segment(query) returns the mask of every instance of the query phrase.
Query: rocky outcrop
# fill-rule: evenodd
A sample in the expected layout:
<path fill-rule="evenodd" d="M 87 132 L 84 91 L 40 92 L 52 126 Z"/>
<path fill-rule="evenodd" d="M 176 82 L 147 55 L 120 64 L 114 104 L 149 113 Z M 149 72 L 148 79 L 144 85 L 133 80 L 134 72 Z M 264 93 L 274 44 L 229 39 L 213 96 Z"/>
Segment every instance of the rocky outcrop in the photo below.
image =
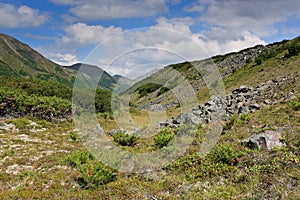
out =
<path fill-rule="evenodd" d="M 255 59 L 261 52 L 269 47 L 270 46 L 257 45 L 257 46 L 247 49 L 241 51 L 236 53 L 231 54 L 233 55 L 228 55 L 225 59 L 216 63 L 216 65 L 219 69 L 223 69 L 221 74 L 223 78 L 224 77 L 235 72 L 237 70 L 245 66 L 247 63 L 248 62 Z"/>
<path fill-rule="evenodd" d="M 272 47 L 272 45 L 262 46 L 264 45 L 257 45 L 257 46 L 242 50 L 243 51 L 228 54 L 221 56 L 216 56 L 211 59 L 214 61 L 214 65 L 218 68 L 221 76 L 223 78 L 233 73 L 237 70 L 243 68 L 247 63 L 252 61 L 259 56 L 262 51 Z M 149 102 L 140 103 L 138 106 L 139 109 L 148 110 L 152 112 L 156 112 L 171 108 L 179 105 L 179 101 L 175 99 L 170 101 L 171 92 L 162 95 L 153 99 Z M 187 78 L 185 79 L 189 81 L 189 84 L 193 87 L 194 91 L 192 92 L 196 92 L 205 87 L 206 87 L 206 83 L 202 81 L 202 74 L 198 71 L 192 67 L 183 72 L 182 71 L 182 76 Z M 194 61 L 196 66 L 196 63 L 200 63 L 203 61 Z M 191 95 L 195 95 L 194 94 L 187 94 L 187 98 Z M 166 101 L 166 99 L 170 100 L 166 103 L 161 103 Z M 153 78 L 155 81 L 155 76 Z M 165 75 L 168 76 L 168 74 Z M 148 96 L 151 97 L 151 95 Z M 181 97 L 184 98 L 186 97 Z"/>
<path fill-rule="evenodd" d="M 299 78 L 299 73 L 295 73 L 288 76 L 282 77 L 277 77 L 275 80 L 271 80 L 264 83 L 259 84 L 256 88 L 245 86 L 244 85 L 232 91 L 232 93 L 226 96 L 221 97 L 219 96 L 212 96 L 209 101 L 203 104 L 197 106 L 190 111 L 181 114 L 173 117 L 165 122 L 160 123 L 160 127 L 177 127 L 181 124 L 189 124 L 208 123 L 213 121 L 216 119 L 227 120 L 235 113 L 239 114 L 255 112 L 257 110 L 266 105 L 270 105 L 274 104 L 278 102 L 278 96 L 275 90 L 280 85 L 295 81 L 295 79 Z M 294 93 L 291 91 L 286 94 L 281 94 L 283 100 L 293 98 Z"/>

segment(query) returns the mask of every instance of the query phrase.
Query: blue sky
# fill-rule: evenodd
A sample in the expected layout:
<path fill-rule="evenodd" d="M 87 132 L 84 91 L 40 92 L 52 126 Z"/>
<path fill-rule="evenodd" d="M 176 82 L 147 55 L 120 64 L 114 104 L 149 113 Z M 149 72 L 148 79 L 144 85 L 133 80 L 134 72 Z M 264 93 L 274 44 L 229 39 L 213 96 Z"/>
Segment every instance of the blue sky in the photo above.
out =
<path fill-rule="evenodd" d="M 291 38 L 298 36 L 300 32 L 300 1 L 294 0 L 275 0 L 271 1 L 265 0 L 192 0 L 188 1 L 180 0 L 42 0 L 0 0 L 0 32 L 10 35 L 28 44 L 48 58 L 62 65 L 68 65 L 83 61 L 100 66 L 113 74 L 120 74 L 124 75 L 139 71 L 144 73 L 158 66 L 162 66 L 174 62 L 178 62 L 182 59 L 191 60 L 197 60 L 214 55 L 238 50 L 259 44 L 264 44 Z M 138 53 L 132 49 L 139 49 Z"/>

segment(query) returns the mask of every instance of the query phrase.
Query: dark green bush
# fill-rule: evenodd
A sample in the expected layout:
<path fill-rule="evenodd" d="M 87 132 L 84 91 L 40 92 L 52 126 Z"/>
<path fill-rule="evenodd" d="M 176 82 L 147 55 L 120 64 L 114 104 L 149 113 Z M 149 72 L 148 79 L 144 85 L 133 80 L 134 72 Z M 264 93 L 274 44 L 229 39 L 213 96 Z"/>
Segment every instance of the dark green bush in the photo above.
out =
<path fill-rule="evenodd" d="M 95 160 L 94 160 L 90 162 L 79 166 L 79 171 L 80 169 L 81 176 L 78 180 L 82 187 L 89 189 L 90 188 L 96 188 L 100 186 L 116 180 L 116 176 L 117 174 L 107 167 L 101 163 Z"/>
<path fill-rule="evenodd" d="M 96 91 L 95 98 L 95 104 L 96 112 L 103 113 L 108 112 L 106 113 L 110 113 L 112 112 L 111 103 L 111 92 L 109 90 L 101 89 L 98 88 Z"/>
<path fill-rule="evenodd" d="M 95 159 L 89 152 L 85 150 L 85 151 L 76 152 L 69 155 L 65 158 L 66 162 L 72 166 L 78 168 L 80 172 L 80 176 L 77 179 L 81 186 L 88 189 L 91 188 L 96 188 L 104 184 L 106 184 L 115 180 L 116 179 L 116 175 L 115 171 L 111 169 Z"/>
<path fill-rule="evenodd" d="M 149 83 L 147 84 L 146 84 L 142 86 L 137 89 L 138 90 L 139 98 L 141 98 L 147 95 L 148 94 L 153 92 L 162 87 L 160 84 L 153 83 Z"/>
<path fill-rule="evenodd" d="M 244 154 L 243 152 L 235 150 L 232 146 L 228 145 L 220 145 L 213 152 L 212 151 L 210 155 L 215 162 L 220 162 L 226 164 L 233 164 L 236 160 L 237 159 L 243 156 Z"/>
<path fill-rule="evenodd" d="M 113 137 L 114 141 L 118 143 L 123 146 L 133 146 L 135 145 L 137 140 L 138 140 L 138 137 L 135 135 L 131 135 L 127 134 L 122 131 L 119 132 L 114 134 Z"/>
<path fill-rule="evenodd" d="M 158 96 L 159 96 L 169 91 L 170 89 L 166 87 L 163 86 L 163 88 L 162 86 L 157 95 Z"/>
<path fill-rule="evenodd" d="M 80 136 L 76 133 L 74 131 L 70 131 L 69 133 L 70 139 L 73 141 L 71 142 L 77 143 L 81 141 Z"/>
<path fill-rule="evenodd" d="M 170 130 L 169 128 L 164 128 L 166 129 L 161 130 L 158 134 L 154 136 L 153 141 L 154 139 L 154 145 L 159 148 L 161 148 L 168 145 L 175 137 L 175 133 Z"/>

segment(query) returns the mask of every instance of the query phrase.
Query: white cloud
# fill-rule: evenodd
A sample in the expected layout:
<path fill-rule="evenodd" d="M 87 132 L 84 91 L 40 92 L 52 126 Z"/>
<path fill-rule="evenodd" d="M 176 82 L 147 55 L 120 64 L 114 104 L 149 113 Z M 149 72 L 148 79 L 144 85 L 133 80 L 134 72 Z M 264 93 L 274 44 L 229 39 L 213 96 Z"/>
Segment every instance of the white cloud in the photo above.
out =
<path fill-rule="evenodd" d="M 115 35 L 113 38 L 109 39 L 92 51 L 86 61 L 98 65 L 108 71 L 114 73 L 121 73 L 128 76 L 133 75 L 138 76 L 142 75 L 137 73 L 137 71 L 146 73 L 150 69 L 165 66 L 168 64 L 181 62 L 187 60 L 198 60 L 209 57 L 213 55 L 227 53 L 232 51 L 236 51 L 259 44 L 265 44 L 265 42 L 255 35 L 248 31 L 240 32 L 237 38 L 229 40 L 222 41 L 215 39 L 211 39 L 209 35 L 194 33 L 190 30 L 190 26 L 194 24 L 194 20 L 190 18 L 175 18 L 171 19 L 163 18 L 159 18 L 156 25 L 145 29 L 137 29 L 126 31 L 122 34 Z M 148 67 L 144 71 L 139 69 L 141 67 Z M 102 28 L 99 33 L 103 32 Z"/>
<path fill-rule="evenodd" d="M 66 28 L 65 33 L 66 31 L 66 35 L 62 37 L 62 42 L 65 43 L 73 44 L 86 45 L 95 45 L 108 38 L 115 34 L 122 32 L 122 28 L 118 27 L 111 26 L 106 28 L 100 25 L 91 25 L 91 26 L 84 23 L 76 23 Z"/>
<path fill-rule="evenodd" d="M 283 1 L 279 0 L 268 1 L 264 0 L 253 0 L 249 1 L 233 0 L 222 1 L 220 0 L 199 0 L 197 4 L 192 5 L 185 11 L 195 11 L 199 8 L 205 8 L 205 12 L 200 10 L 199 15 L 199 19 L 203 22 L 207 24 L 209 28 L 213 27 L 209 34 L 216 39 L 223 40 L 225 39 L 232 40 L 238 36 L 241 32 L 248 31 L 258 36 L 263 37 L 277 34 L 279 30 L 276 25 L 278 23 L 284 22 L 289 16 L 300 17 L 300 1 L 290 0 Z"/>
<path fill-rule="evenodd" d="M 192 33 L 191 28 L 197 21 L 190 17 L 169 19 L 162 17 L 156 20 L 156 24 L 148 28 L 142 29 L 124 30 L 120 27 L 104 27 L 100 25 L 90 25 L 83 23 L 76 23 L 65 28 L 65 35 L 57 40 L 57 47 L 62 51 L 59 53 L 48 54 L 47 57 L 60 64 L 68 65 L 73 64 L 78 61 L 76 52 L 67 54 L 67 50 L 82 49 L 83 47 L 91 45 L 97 47 L 90 52 L 86 52 L 87 59 L 80 61 L 97 65 L 106 70 L 114 74 L 128 75 L 132 78 L 139 76 L 155 68 L 165 66 L 172 63 L 176 63 L 188 60 L 198 60 L 218 54 L 222 54 L 256 45 L 265 43 L 259 37 L 248 31 L 239 32 L 232 35 L 227 34 L 226 30 L 215 28 L 208 35 L 207 32 L 199 33 Z M 223 40 L 212 33 L 224 35 L 224 38 L 229 37 Z"/>
<path fill-rule="evenodd" d="M 44 55 L 49 59 L 50 59 L 56 63 L 61 65 L 64 66 L 69 66 L 80 62 L 77 60 L 77 56 L 72 54 L 53 53 L 47 53 L 47 55 Z"/>
<path fill-rule="evenodd" d="M 0 27 L 12 28 L 25 27 L 34 27 L 39 26 L 47 21 L 47 16 L 40 13 L 39 11 L 26 6 L 15 7 L 14 5 L 10 4 L 8 4 L 0 3 Z"/>
<path fill-rule="evenodd" d="M 86 21 L 103 19 L 122 18 L 143 17 L 152 16 L 156 16 L 157 14 L 164 13 L 168 11 L 168 3 L 175 4 L 180 1 L 158 0 L 98 0 L 92 0 L 88 1 L 82 0 L 50 0 L 54 3 L 62 5 L 66 5 L 71 6 L 70 12 L 81 19 Z"/>

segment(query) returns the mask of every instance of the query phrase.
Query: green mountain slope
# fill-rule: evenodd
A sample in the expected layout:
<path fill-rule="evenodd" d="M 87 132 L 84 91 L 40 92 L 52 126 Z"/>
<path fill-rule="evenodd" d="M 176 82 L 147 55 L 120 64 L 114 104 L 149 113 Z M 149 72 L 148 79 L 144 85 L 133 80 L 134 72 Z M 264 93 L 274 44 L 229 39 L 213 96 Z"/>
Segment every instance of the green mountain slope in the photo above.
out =
<path fill-rule="evenodd" d="M 85 72 L 89 72 L 89 74 L 93 74 L 98 73 L 96 74 L 101 74 L 101 76 L 98 84 L 102 87 L 109 89 L 112 89 L 116 83 L 117 81 L 105 71 L 98 67 L 94 65 L 92 65 L 81 63 L 76 63 L 76 64 L 69 66 L 65 66 L 64 68 L 72 70 L 76 72 L 82 67 L 82 69 L 83 67 Z"/>
<path fill-rule="evenodd" d="M 203 77 L 208 72 L 209 68 L 201 67 L 197 70 L 194 66 L 204 66 L 208 63 L 217 67 L 222 78 L 227 91 L 242 84 L 247 84 L 252 85 L 269 80 L 276 77 L 277 74 L 286 75 L 300 70 L 299 63 L 300 59 L 299 55 L 300 49 L 300 36 L 290 41 L 285 40 L 264 46 L 260 45 L 242 50 L 238 52 L 234 52 L 223 55 L 219 55 L 206 60 L 200 61 L 186 62 L 169 65 L 148 77 L 138 82 L 126 92 L 128 94 L 132 96 L 132 100 L 139 108 L 148 109 L 155 104 L 162 104 L 167 108 L 179 106 L 173 91 L 179 90 L 183 82 L 187 82 L 191 86 L 193 91 L 197 94 L 199 101 L 204 101 L 208 98 L 207 84 Z"/>
<path fill-rule="evenodd" d="M 66 84 L 67 85 L 71 85 L 75 75 L 75 73 L 71 71 L 67 70 L 63 68 L 57 64 L 49 60 L 42 56 L 42 55 L 25 44 L 8 35 L 0 34 L 0 76 L 17 77 L 35 77 L 42 80 L 51 80 Z"/>
<path fill-rule="evenodd" d="M 26 44 L 25 44 L 10 36 L 0 33 L 0 76 L 7 77 L 29 77 L 36 78 L 42 80 L 49 80 L 65 84 L 65 85 L 72 86 L 76 76 L 77 72 L 81 66 L 86 67 L 99 69 L 97 73 L 103 72 L 103 75 L 98 85 L 104 88 L 110 89 L 116 82 L 108 73 L 99 68 L 100 67 L 79 63 L 71 66 L 65 67 L 59 65 L 47 59 L 38 52 L 34 50 Z"/>
<path fill-rule="evenodd" d="M 117 120 L 119 116 L 102 113 L 96 115 L 108 139 L 112 142 L 95 149 L 97 153 L 116 145 L 125 150 L 136 154 L 149 153 L 159 150 L 170 152 L 174 150 L 165 146 L 179 139 L 186 139 L 182 131 L 191 130 L 187 133 L 195 138 L 183 154 L 179 155 L 178 159 L 161 165 L 157 170 L 146 170 L 142 173 L 130 173 L 109 167 L 106 163 L 101 163 L 97 157 L 86 149 L 86 141 L 97 144 L 93 136 L 100 135 L 97 126 L 87 132 L 92 135 L 82 134 L 79 127 L 64 119 L 70 114 L 72 88 L 55 81 L 48 81 L 22 77 L 0 77 L 0 199 L 175 199 L 300 199 L 300 89 L 300 37 L 296 39 L 266 46 L 259 46 L 238 52 L 212 58 L 222 74 L 226 91 L 236 95 L 230 101 L 235 106 L 255 99 L 262 104 L 256 105 L 260 108 L 253 112 L 232 115 L 228 120 L 222 122 L 223 130 L 219 138 L 209 133 L 217 124 L 204 122 L 194 126 L 182 126 L 159 129 L 148 137 L 141 137 L 124 133 L 123 130 L 114 134 L 107 134 L 113 129 L 123 128 Z M 137 104 L 162 102 L 167 104 L 172 102 L 170 92 L 177 88 L 175 83 L 186 79 L 204 101 L 209 95 L 201 78 L 201 73 L 197 73 L 190 62 L 186 62 L 168 66 L 152 76 L 156 83 L 149 76 L 128 90 Z M 271 133 L 284 145 L 270 150 L 262 145 L 271 138 L 263 137 L 256 143 L 262 144 L 261 148 L 253 149 L 242 141 L 251 136 Z M 148 112 L 131 107 L 129 111 L 132 117 L 126 118 L 144 126 L 151 121 Z M 99 91 L 96 106 L 99 112 L 108 111 L 111 98 L 109 91 Z M 3 71 L 11 72 L 10 76 L 22 76 L 3 61 Z M 127 159 L 119 165 L 139 166 L 142 161 Z M 216 145 L 205 155 L 201 154 L 207 140 Z M 107 153 L 108 159 L 118 163 L 116 156 Z M 216 104 L 210 101 L 206 104 L 211 108 Z M 164 79 L 165 74 L 170 74 L 172 79 Z M 97 71 L 96 67 L 91 67 L 91 72 Z M 79 65 L 75 65 L 73 71 L 78 70 Z M 203 113 L 212 113 L 208 108 Z M 144 154 L 147 160 L 150 154 Z M 174 147 L 182 149 L 182 145 Z M 241 92 L 234 93 L 237 89 Z M 253 87 L 241 86 L 248 85 Z"/>

